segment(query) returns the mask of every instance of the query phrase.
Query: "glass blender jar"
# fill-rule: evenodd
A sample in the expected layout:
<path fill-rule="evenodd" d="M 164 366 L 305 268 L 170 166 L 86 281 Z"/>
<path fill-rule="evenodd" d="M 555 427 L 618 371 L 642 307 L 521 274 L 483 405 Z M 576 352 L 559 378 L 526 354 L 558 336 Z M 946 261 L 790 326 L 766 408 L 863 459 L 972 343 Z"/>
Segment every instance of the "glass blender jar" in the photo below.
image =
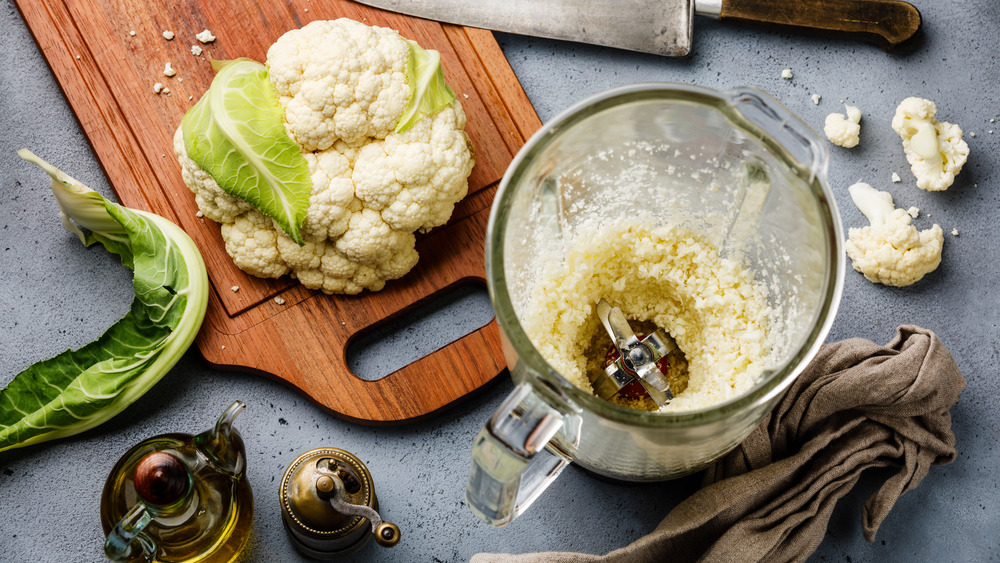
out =
<path fill-rule="evenodd" d="M 570 462 L 612 479 L 646 483 L 676 478 L 703 469 L 738 445 L 756 426 L 818 351 L 832 324 L 841 295 L 845 265 L 839 216 L 826 177 L 828 155 L 820 138 L 772 97 L 753 87 L 722 91 L 684 84 L 640 84 L 608 91 L 574 105 L 541 128 L 515 157 L 500 184 L 491 212 L 486 244 L 488 286 L 515 389 L 482 428 L 474 443 L 466 500 L 480 519 L 501 527 L 523 512 Z M 634 219 L 685 228 L 709 241 L 723 257 L 738 260 L 768 286 L 767 305 L 775 313 L 769 324 L 769 366 L 749 392 L 710 407 L 674 413 L 642 411 L 608 402 L 569 382 L 548 363 L 525 332 L 524 321 L 534 288 L 545 268 L 561 261 L 573 246 L 586 243 L 595 223 Z"/>

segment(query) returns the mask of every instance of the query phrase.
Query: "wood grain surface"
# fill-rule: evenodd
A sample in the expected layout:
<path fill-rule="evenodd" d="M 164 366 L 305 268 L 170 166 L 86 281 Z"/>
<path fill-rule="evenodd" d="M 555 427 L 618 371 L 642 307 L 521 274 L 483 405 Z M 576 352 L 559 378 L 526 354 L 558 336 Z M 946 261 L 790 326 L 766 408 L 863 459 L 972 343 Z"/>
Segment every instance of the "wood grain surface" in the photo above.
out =
<path fill-rule="evenodd" d="M 179 224 L 197 243 L 207 263 L 212 290 L 206 320 L 196 342 L 205 359 L 216 367 L 258 372 L 294 387 L 333 414 L 356 421 L 376 424 L 408 421 L 439 410 L 492 380 L 505 366 L 495 321 L 377 381 L 364 381 L 351 372 L 344 357 L 353 338 L 460 283 L 485 283 L 484 258 L 485 227 L 496 186 L 514 154 L 541 124 L 490 31 L 460 27 L 384 12 L 345 0 L 287 0 L 282 2 L 181 0 L 15 0 L 89 140 L 121 204 L 154 212 Z M 262 280 L 243 273 L 228 259 L 217 223 L 198 217 L 194 196 L 185 188 L 172 148 L 172 137 L 183 115 L 208 88 L 214 75 L 209 60 L 248 57 L 264 62 L 268 46 L 282 34 L 314 20 L 347 17 L 373 25 L 390 27 L 441 54 L 446 79 L 458 96 L 468 116 L 467 130 L 477 151 L 477 162 L 469 181 L 469 196 L 458 205 L 450 223 L 418 238 L 419 263 L 405 278 L 388 283 L 383 291 L 352 296 L 329 296 L 302 288 L 292 279 Z M 208 28 L 218 39 L 203 45 L 194 36 Z M 168 61 L 178 73 L 171 78 L 161 74 Z M 169 88 L 170 94 L 156 94 L 152 86 L 158 82 Z M 204 49 L 201 57 L 191 54 L 192 44 Z M 165 30 L 174 33 L 172 41 L 162 37 Z"/>

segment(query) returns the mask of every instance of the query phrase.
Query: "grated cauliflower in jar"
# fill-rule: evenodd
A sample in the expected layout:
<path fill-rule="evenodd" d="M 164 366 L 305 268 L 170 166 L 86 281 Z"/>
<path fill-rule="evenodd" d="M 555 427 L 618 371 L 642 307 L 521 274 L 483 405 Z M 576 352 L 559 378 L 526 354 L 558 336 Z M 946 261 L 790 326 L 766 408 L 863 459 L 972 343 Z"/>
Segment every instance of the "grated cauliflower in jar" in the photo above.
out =
<path fill-rule="evenodd" d="M 688 382 L 660 412 L 678 412 L 706 408 L 733 398 L 751 389 L 769 363 L 769 348 L 766 334 L 771 313 L 766 300 L 767 290 L 740 262 L 720 256 L 717 249 L 695 234 L 673 228 L 633 225 L 605 228 L 569 250 L 564 262 L 543 273 L 535 286 L 523 322 L 526 332 L 543 357 L 564 377 L 581 388 L 593 392 L 589 370 L 595 370 L 593 342 L 604 330 L 596 313 L 595 303 L 602 297 L 621 309 L 631 323 L 647 320 L 671 333 L 688 361 Z"/>

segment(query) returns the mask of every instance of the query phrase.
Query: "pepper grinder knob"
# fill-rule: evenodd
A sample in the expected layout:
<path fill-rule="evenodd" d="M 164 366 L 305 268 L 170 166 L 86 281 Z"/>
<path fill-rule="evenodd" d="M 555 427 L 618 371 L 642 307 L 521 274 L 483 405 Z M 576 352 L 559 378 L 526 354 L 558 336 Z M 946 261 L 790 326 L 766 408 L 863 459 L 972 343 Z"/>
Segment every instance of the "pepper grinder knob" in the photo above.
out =
<path fill-rule="evenodd" d="M 400 530 L 397 525 L 389 522 L 383 522 L 375 529 L 375 538 L 377 543 L 384 547 L 390 547 L 394 546 L 400 541 L 401 535 Z"/>
<path fill-rule="evenodd" d="M 150 453 L 140 460 L 135 469 L 134 476 L 134 483 L 137 494 L 141 500 L 150 505 L 157 507 L 166 507 L 172 505 L 185 498 L 190 488 L 190 478 L 186 466 L 173 454 L 163 451 Z"/>

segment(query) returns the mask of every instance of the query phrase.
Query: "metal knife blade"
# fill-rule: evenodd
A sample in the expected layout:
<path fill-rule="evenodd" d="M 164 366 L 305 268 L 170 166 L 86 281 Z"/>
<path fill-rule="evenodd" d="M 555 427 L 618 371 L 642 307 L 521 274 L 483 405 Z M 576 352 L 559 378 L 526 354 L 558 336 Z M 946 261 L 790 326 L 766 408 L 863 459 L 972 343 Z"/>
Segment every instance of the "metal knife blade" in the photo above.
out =
<path fill-rule="evenodd" d="M 916 8 L 904 0 L 543 0 L 354 0 L 359 3 L 385 10 L 448 23 L 526 35 L 588 43 L 667 56 L 685 56 L 691 51 L 693 18 L 695 14 L 712 17 L 720 21 L 760 25 L 870 41 L 888 50 L 910 42 L 920 31 L 922 17 Z"/>
<path fill-rule="evenodd" d="M 611 2 L 604 0 L 354 0 L 360 3 L 385 10 L 437 21 L 518 34 L 587 43 L 670 56 L 684 56 L 690 52 L 693 9 L 693 0 L 635 0 L 628 2 Z"/>

